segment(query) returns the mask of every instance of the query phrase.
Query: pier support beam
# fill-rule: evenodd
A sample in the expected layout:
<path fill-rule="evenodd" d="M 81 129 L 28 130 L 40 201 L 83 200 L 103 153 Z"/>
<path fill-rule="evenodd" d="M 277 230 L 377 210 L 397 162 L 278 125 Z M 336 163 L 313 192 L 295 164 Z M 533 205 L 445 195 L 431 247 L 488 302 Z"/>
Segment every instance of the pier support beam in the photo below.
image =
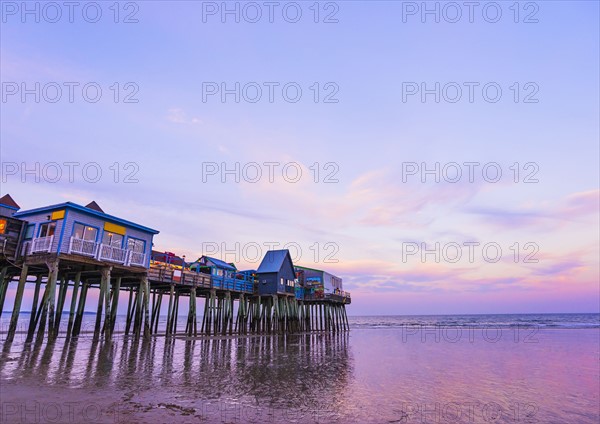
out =
<path fill-rule="evenodd" d="M 77 303 L 77 299 L 81 278 L 81 272 L 77 272 L 74 278 L 73 283 L 73 288 L 71 298 L 71 302 L 69 312 L 69 319 L 67 327 L 67 339 L 71 334 L 75 316 L 75 312 Z"/>
<path fill-rule="evenodd" d="M 111 327 L 112 329 L 111 320 L 112 315 L 111 312 L 111 270 L 111 266 L 106 268 L 102 268 L 101 273 L 101 280 L 104 287 L 104 315 L 103 331 L 107 339 L 109 339 L 111 334 Z"/>
<path fill-rule="evenodd" d="M 230 291 L 226 291 L 225 295 L 223 307 L 224 307 L 224 321 L 223 319 L 224 324 L 222 330 L 222 334 L 228 334 L 226 333 L 232 334 L 232 328 L 233 308 L 233 304 Z"/>
<path fill-rule="evenodd" d="M 167 336 L 170 335 L 171 331 L 171 324 L 173 307 L 174 297 L 174 284 L 171 284 L 170 286 L 169 301 L 167 315 L 167 319 L 166 330 L 165 332 Z"/>
<path fill-rule="evenodd" d="M 211 288 L 209 296 L 206 300 L 207 303 L 206 308 L 208 308 L 208 313 L 206 325 L 206 334 L 210 335 L 212 332 L 215 320 L 216 300 L 216 290 Z"/>
<path fill-rule="evenodd" d="M 152 330 L 155 335 L 158 331 L 158 326 L 159 322 L 162 303 L 163 296 L 163 292 L 162 291 L 158 293 L 157 300 L 155 300 L 155 302 L 153 316 L 152 321 L 153 325 L 153 329 Z"/>
<path fill-rule="evenodd" d="M 104 333 L 107 329 L 107 321 L 110 321 L 110 275 L 111 267 L 103 267 L 101 271 L 100 290 L 99 294 L 94 336 L 94 341 L 100 336 L 101 329 Z M 103 311 L 105 316 L 103 325 L 101 327 Z"/>
<path fill-rule="evenodd" d="M 60 281 L 61 281 L 59 291 L 58 297 L 57 306 L 55 317 L 55 325 L 54 330 L 55 334 L 58 334 L 64 306 L 68 285 L 68 279 L 66 275 L 62 275 Z"/>
<path fill-rule="evenodd" d="M 193 336 L 191 335 L 197 336 L 197 329 L 196 306 L 196 287 L 192 287 L 190 290 L 189 308 L 186 328 L 186 332 L 188 336 Z"/>
<path fill-rule="evenodd" d="M 48 279 L 47 284 L 48 295 L 46 300 L 48 307 L 48 333 L 50 338 L 54 339 L 57 334 L 57 329 L 55 329 L 55 312 L 56 290 L 56 286 L 58 275 L 59 265 L 59 261 L 47 264 L 49 271 Z"/>
<path fill-rule="evenodd" d="M 177 330 L 178 311 L 179 307 L 179 301 L 180 295 L 178 291 L 176 294 L 174 312 L 173 310 L 172 327 L 172 334 L 176 334 Z"/>
<path fill-rule="evenodd" d="M 209 302 L 209 297 L 208 295 L 205 299 L 204 305 L 203 316 L 201 327 L 201 334 L 205 334 L 206 329 L 208 324 Z"/>
<path fill-rule="evenodd" d="M 246 299 L 243 293 L 239 296 L 238 307 L 238 311 L 235 326 L 235 332 L 239 334 L 246 334 L 247 326 L 247 304 Z"/>
<path fill-rule="evenodd" d="M 346 330 L 349 331 L 350 329 L 348 319 L 347 317 L 345 305 L 343 305 L 343 310 L 344 318 L 346 326 Z"/>
<path fill-rule="evenodd" d="M 11 319 L 9 328 L 6 340 L 8 342 L 13 342 L 14 336 L 17 326 L 23 295 L 28 273 L 28 265 L 23 264 L 15 298 Z"/>
<path fill-rule="evenodd" d="M 141 279 L 140 281 L 136 295 L 136 299 L 134 309 L 135 309 L 134 320 L 134 326 L 133 330 L 135 336 L 139 336 L 141 332 L 142 320 L 142 312 L 144 292 L 143 287 L 143 282 Z"/>
<path fill-rule="evenodd" d="M 213 321 L 213 334 L 218 334 L 220 330 L 221 321 L 220 320 L 221 316 L 222 304 L 222 298 L 218 297 L 214 300 L 216 300 L 216 306 L 213 307 L 213 314 L 214 312 Z"/>
<path fill-rule="evenodd" d="M 135 299 L 134 296 L 134 289 L 132 286 L 129 290 L 129 294 L 128 307 L 126 319 L 125 335 L 129 334 L 132 321 L 135 315 L 135 311 L 137 303 L 138 295 L 139 292 L 136 291 Z M 133 304 L 132 302 L 133 299 Z"/>
<path fill-rule="evenodd" d="M 77 310 L 73 327 L 72 336 L 76 337 L 79 335 L 81 327 L 83 316 L 85 309 L 85 305 L 88 291 L 89 287 L 89 283 L 87 280 L 83 282 L 81 291 L 79 299 L 77 306 Z"/>
<path fill-rule="evenodd" d="M 40 305 L 39 306 L 34 325 L 37 327 L 37 337 L 39 341 L 43 341 L 45 333 L 45 329 L 47 318 L 48 305 L 49 287 L 46 281 L 43 297 Z"/>
<path fill-rule="evenodd" d="M 144 275 L 141 281 L 141 285 L 143 288 L 143 292 L 144 322 L 144 338 L 150 338 L 151 334 L 150 320 L 149 301 L 150 295 L 148 278 Z"/>
<path fill-rule="evenodd" d="M 5 302 L 6 294 L 10 280 L 11 279 L 7 277 L 8 270 L 8 266 L 4 266 L 0 271 L 0 315 L 2 315 L 4 302 Z"/>
<path fill-rule="evenodd" d="M 38 312 L 38 307 L 39 295 L 41 287 L 41 282 L 42 276 L 41 274 L 37 276 L 35 285 L 33 301 L 32 302 L 32 308 L 30 316 L 30 319 L 26 341 L 27 344 L 33 340 L 33 335 L 35 331 L 35 328 L 37 324 Z"/>
<path fill-rule="evenodd" d="M 110 313 L 110 332 L 111 336 L 114 331 L 116 320 L 119 300 L 121 285 L 122 277 L 117 277 L 114 285 L 112 291 L 112 301 Z"/>

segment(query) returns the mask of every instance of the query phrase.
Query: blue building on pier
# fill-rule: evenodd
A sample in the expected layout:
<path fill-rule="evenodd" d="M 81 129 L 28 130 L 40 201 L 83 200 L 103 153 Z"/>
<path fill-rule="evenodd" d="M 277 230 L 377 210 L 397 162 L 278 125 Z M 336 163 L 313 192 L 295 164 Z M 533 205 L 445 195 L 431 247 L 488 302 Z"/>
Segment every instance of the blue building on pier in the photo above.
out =
<path fill-rule="evenodd" d="M 267 251 L 256 273 L 258 283 L 258 295 L 281 294 L 295 294 L 295 275 L 294 266 L 288 249 L 283 250 L 273 250 Z"/>

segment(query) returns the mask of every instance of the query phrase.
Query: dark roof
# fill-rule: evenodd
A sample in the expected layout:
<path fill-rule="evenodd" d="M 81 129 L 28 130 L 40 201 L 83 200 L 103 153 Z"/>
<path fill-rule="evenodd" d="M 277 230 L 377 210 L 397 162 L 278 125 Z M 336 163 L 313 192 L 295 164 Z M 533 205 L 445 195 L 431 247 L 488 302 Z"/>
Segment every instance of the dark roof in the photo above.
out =
<path fill-rule="evenodd" d="M 113 222 L 119 224 L 137 229 L 148 233 L 157 234 L 159 233 L 159 231 L 119 218 L 115 216 L 100 212 L 94 210 L 71 202 L 66 202 L 58 204 L 52 205 L 33 209 L 17 212 L 13 216 L 18 218 L 61 209 L 68 208 Z"/>
<path fill-rule="evenodd" d="M 298 265 L 294 265 L 295 270 L 296 269 L 305 270 L 309 270 L 319 272 L 325 272 L 325 271 L 313 268 L 311 268 L 303 266 Z"/>
<path fill-rule="evenodd" d="M 7 207 L 11 209 L 16 209 L 16 210 L 20 209 L 20 207 L 8 193 L 0 198 L 0 205 Z"/>
<path fill-rule="evenodd" d="M 104 213 L 104 212 L 98 204 L 94 201 L 91 202 L 84 207 L 94 210 L 98 212 Z"/>
<path fill-rule="evenodd" d="M 223 261 L 222 260 L 211 257 L 206 256 L 202 256 L 195 262 L 197 263 L 201 263 L 203 258 L 205 261 L 209 261 L 213 263 L 216 267 L 225 269 L 230 270 L 237 271 L 236 267 Z"/>
<path fill-rule="evenodd" d="M 285 249 L 283 250 L 273 250 L 267 251 L 257 271 L 259 273 L 268 273 L 279 272 L 287 256 L 291 262 L 291 258 L 289 254 L 289 250 Z"/>
<path fill-rule="evenodd" d="M 295 270 L 310 271 L 316 272 L 318 273 L 330 275 L 332 277 L 337 278 L 341 280 L 342 278 L 335 275 L 330 272 L 313 268 L 306 267 L 304 266 L 294 265 Z"/>

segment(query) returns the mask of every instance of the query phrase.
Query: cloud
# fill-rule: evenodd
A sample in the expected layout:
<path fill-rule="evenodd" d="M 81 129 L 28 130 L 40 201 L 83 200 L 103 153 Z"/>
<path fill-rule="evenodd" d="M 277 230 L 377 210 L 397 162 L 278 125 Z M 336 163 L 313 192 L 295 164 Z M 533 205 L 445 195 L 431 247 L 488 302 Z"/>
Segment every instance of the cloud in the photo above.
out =
<path fill-rule="evenodd" d="M 166 119 L 170 122 L 176 124 L 184 124 L 191 125 L 204 124 L 199 118 L 195 117 L 188 117 L 188 115 L 183 109 L 179 108 L 172 108 L 167 111 Z"/>
<path fill-rule="evenodd" d="M 553 206 L 535 204 L 530 206 L 515 209 L 480 207 L 469 207 L 465 209 L 466 213 L 478 216 L 482 221 L 499 229 L 506 230 L 520 228 L 542 230 L 555 229 L 559 225 L 564 225 L 570 222 L 576 222 L 593 214 L 597 216 L 600 211 L 600 190 L 592 190 L 583 192 L 576 192 L 560 200 Z"/>
<path fill-rule="evenodd" d="M 479 207 L 471 207 L 466 210 L 467 213 L 477 215 L 481 218 L 484 222 L 500 228 L 507 229 L 518 227 L 531 227 L 541 225 L 547 220 L 552 220 L 557 218 L 547 212 L 535 210 L 525 211 L 518 211 L 499 208 Z"/>
<path fill-rule="evenodd" d="M 365 206 L 359 224 L 370 226 L 408 226 L 416 224 L 423 227 L 430 225 L 438 215 L 425 213 L 427 208 L 442 205 L 450 209 L 457 205 L 465 204 L 480 190 L 480 184 L 418 184 L 420 185 L 402 183 L 399 175 L 389 172 L 375 171 L 363 175 L 351 183 L 349 196 L 361 199 Z"/>
<path fill-rule="evenodd" d="M 600 211 L 600 190 L 597 189 L 588 191 L 575 193 L 567 197 L 564 201 L 557 215 L 565 219 L 569 219 L 595 214 L 597 215 Z"/>
<path fill-rule="evenodd" d="M 244 197 L 263 204 L 267 202 L 273 203 L 273 208 L 279 209 L 282 216 L 288 216 L 292 220 L 303 222 L 310 221 L 309 228 L 325 222 L 328 229 L 336 228 L 341 229 L 359 226 L 365 228 L 418 228 L 425 229 L 435 221 L 439 215 L 437 208 L 443 206 L 448 208 L 468 202 L 478 191 L 480 187 L 476 184 L 436 184 L 416 187 L 401 182 L 400 178 L 392 172 L 381 169 L 372 170 L 359 174 L 348 184 L 315 184 L 310 177 L 313 173 L 305 164 L 299 164 L 305 177 L 297 183 L 280 182 L 271 184 L 266 178 L 255 184 L 241 182 L 240 189 Z M 286 158 L 280 158 L 279 163 L 286 163 Z M 303 218 L 298 221 L 294 217 L 299 215 Z"/>

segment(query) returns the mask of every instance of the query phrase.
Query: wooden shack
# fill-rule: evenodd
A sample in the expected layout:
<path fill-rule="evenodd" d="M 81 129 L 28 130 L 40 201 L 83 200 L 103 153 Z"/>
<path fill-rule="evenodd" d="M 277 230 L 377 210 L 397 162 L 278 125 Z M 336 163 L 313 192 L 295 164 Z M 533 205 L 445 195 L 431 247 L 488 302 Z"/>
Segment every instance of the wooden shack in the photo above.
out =
<path fill-rule="evenodd" d="M 344 303 L 351 303 L 350 293 L 344 291 L 342 278 L 336 276 L 326 271 L 297 265 L 295 267 L 296 276 L 300 284 L 304 289 L 304 294 L 303 299 L 308 300 L 316 300 L 327 299 Z"/>
<path fill-rule="evenodd" d="M 14 262 L 18 257 L 19 245 L 24 235 L 25 221 L 15 218 L 14 215 L 20 208 L 8 193 L 0 198 L 0 262 L 5 261 L 10 261 Z"/>
<path fill-rule="evenodd" d="M 126 266 L 149 267 L 153 237 L 158 231 L 106 213 L 94 202 L 84 206 L 69 202 L 18 212 L 12 216 L 27 221 L 27 229 L 23 244 L 22 255 L 27 256 L 39 254 L 51 254 L 75 256 L 88 258 L 100 262 Z"/>
<path fill-rule="evenodd" d="M 295 295 L 295 277 L 294 266 L 288 249 L 283 250 L 273 250 L 267 251 L 256 273 L 256 277 L 258 281 L 258 295 L 286 294 Z"/>

